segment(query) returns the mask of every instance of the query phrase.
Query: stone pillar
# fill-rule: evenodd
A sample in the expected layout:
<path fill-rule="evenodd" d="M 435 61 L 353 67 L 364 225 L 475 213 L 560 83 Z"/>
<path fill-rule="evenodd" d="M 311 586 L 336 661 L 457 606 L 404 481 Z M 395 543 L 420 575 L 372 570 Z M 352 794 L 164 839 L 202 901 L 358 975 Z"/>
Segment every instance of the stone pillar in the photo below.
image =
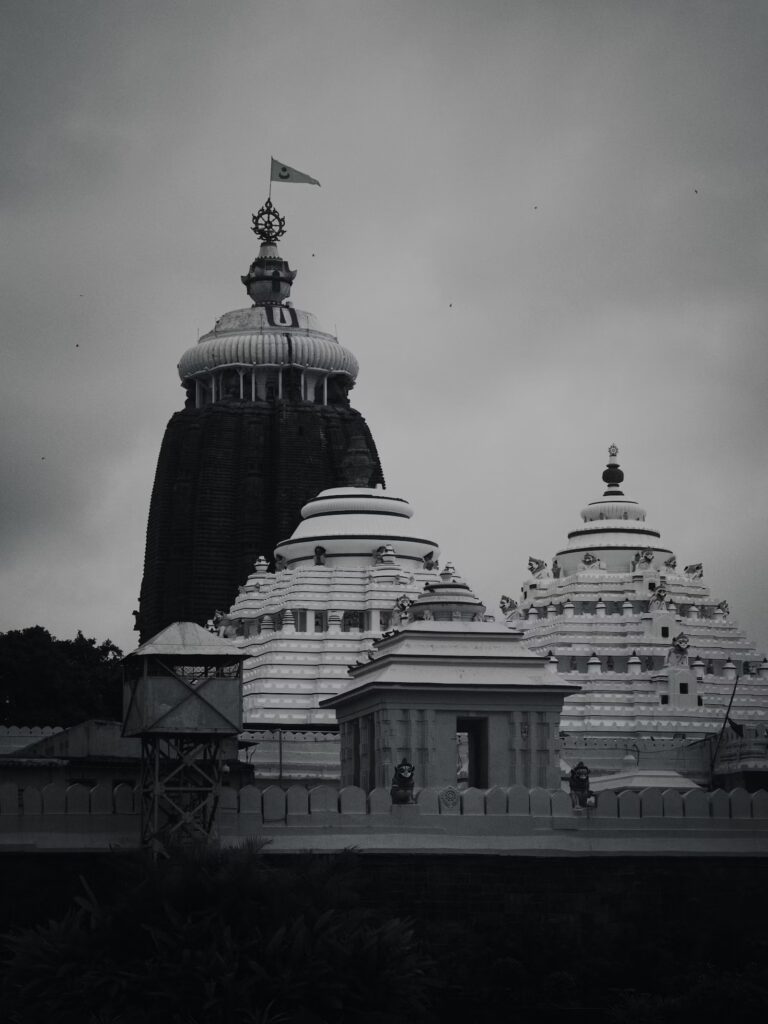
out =
<path fill-rule="evenodd" d="M 538 620 L 538 611 L 535 606 L 532 605 L 529 610 L 527 617 L 529 621 L 534 621 L 534 622 Z"/>
<path fill-rule="evenodd" d="M 315 630 L 315 609 L 307 609 L 306 614 L 306 629 L 307 633 L 314 634 Z"/>
<path fill-rule="evenodd" d="M 573 618 L 574 614 L 574 607 L 573 603 L 568 599 L 563 606 L 563 614 L 565 618 Z"/>
<path fill-rule="evenodd" d="M 274 632 L 274 623 L 273 619 L 271 615 L 265 615 L 261 621 L 261 634 Z"/>
<path fill-rule="evenodd" d="M 737 672 L 736 667 L 732 660 L 728 659 L 724 666 L 723 673 L 724 677 L 728 682 L 732 683 L 736 681 Z"/>
<path fill-rule="evenodd" d="M 596 652 L 593 652 L 588 661 L 587 666 L 587 674 L 600 674 L 602 670 L 600 658 L 597 656 Z"/>
<path fill-rule="evenodd" d="M 283 612 L 282 621 L 282 631 L 285 633 L 295 633 L 295 617 L 291 609 L 287 609 Z"/>
<path fill-rule="evenodd" d="M 370 619 L 370 624 L 369 628 L 370 632 L 377 633 L 377 634 L 381 632 L 380 619 L 380 609 L 372 609 L 369 611 Z"/>
<path fill-rule="evenodd" d="M 256 400 L 256 377 L 255 370 L 251 370 L 251 400 L 254 401 Z"/>
<path fill-rule="evenodd" d="M 628 674 L 639 675 L 641 671 L 641 660 L 634 650 L 628 660 L 627 667 Z"/>
<path fill-rule="evenodd" d="M 240 401 L 244 399 L 244 369 L 238 369 L 239 381 L 239 395 Z"/>
<path fill-rule="evenodd" d="M 199 379 L 195 379 L 195 407 L 200 409 L 201 403 L 201 387 Z"/>
<path fill-rule="evenodd" d="M 555 605 L 551 602 L 547 608 L 547 618 L 554 618 L 557 614 L 557 609 Z"/>
<path fill-rule="evenodd" d="M 704 678 L 705 663 L 699 656 L 692 663 L 691 667 L 697 679 L 700 681 Z"/>
<path fill-rule="evenodd" d="M 342 617 L 342 611 L 338 610 L 329 610 L 328 615 L 328 633 L 338 633 L 341 631 Z"/>
<path fill-rule="evenodd" d="M 328 378 L 326 374 L 323 378 L 323 405 L 328 405 Z"/>
<path fill-rule="evenodd" d="M 688 611 L 688 619 L 692 621 L 697 621 L 699 618 L 699 609 L 697 605 L 691 605 Z"/>
<path fill-rule="evenodd" d="M 622 607 L 622 614 L 625 616 L 629 616 L 633 615 L 634 611 L 633 604 L 628 598 L 623 601 Z"/>
<path fill-rule="evenodd" d="M 604 618 L 606 613 L 606 606 L 602 599 L 596 603 L 596 616 L 599 618 Z"/>
<path fill-rule="evenodd" d="M 278 399 L 282 399 L 283 395 L 283 370 L 281 366 L 278 371 Z"/>

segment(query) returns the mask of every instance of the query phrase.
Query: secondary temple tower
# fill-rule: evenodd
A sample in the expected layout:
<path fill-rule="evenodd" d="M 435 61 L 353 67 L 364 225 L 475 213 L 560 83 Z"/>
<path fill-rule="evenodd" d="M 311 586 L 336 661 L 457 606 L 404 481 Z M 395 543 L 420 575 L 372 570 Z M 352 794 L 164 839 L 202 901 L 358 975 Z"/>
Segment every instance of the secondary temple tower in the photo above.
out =
<path fill-rule="evenodd" d="M 350 407 L 348 395 L 359 371 L 355 356 L 321 328 L 313 314 L 295 308 L 289 298 L 296 273 L 278 253 L 277 241 L 285 232 L 285 222 L 269 199 L 253 219 L 253 229 L 261 241 L 259 254 L 242 280 L 253 305 L 226 313 L 182 357 L 177 367 L 186 396 L 185 407 L 171 417 L 162 442 L 151 499 L 137 628 L 143 641 L 174 621 L 207 622 L 217 610 L 229 608 L 258 555 L 269 553 L 296 528 L 302 506 L 324 488 L 352 485 L 374 487 L 384 482 L 375 444 L 363 416 Z"/>
<path fill-rule="evenodd" d="M 504 597 L 502 608 L 512 629 L 523 629 L 528 647 L 549 657 L 552 668 L 565 679 L 581 684 L 581 691 L 566 698 L 561 723 L 564 757 L 574 762 L 583 756 L 595 770 L 619 771 L 628 752 L 641 760 L 643 767 L 671 768 L 706 784 L 713 772 L 727 784 L 763 785 L 768 776 L 768 662 L 739 629 L 725 600 L 712 594 L 704 581 L 701 562 L 680 566 L 676 554 L 662 542 L 660 533 L 647 522 L 645 508 L 624 493 L 624 474 L 618 463 L 618 448 L 611 444 L 608 463 L 602 475 L 604 492 L 581 511 L 581 522 L 550 563 L 532 557 L 519 603 Z M 711 766 L 713 745 L 727 718 L 734 725 L 718 748 L 718 765 Z"/>

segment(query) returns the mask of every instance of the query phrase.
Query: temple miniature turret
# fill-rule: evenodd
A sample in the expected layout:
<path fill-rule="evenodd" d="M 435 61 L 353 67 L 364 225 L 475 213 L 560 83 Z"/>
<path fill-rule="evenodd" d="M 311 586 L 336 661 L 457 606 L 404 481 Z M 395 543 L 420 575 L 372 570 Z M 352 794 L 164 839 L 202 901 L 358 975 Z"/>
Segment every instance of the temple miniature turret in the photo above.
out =
<path fill-rule="evenodd" d="M 269 199 L 253 219 L 253 228 L 262 245 L 242 280 L 253 306 L 228 312 L 182 356 L 177 368 L 187 397 L 184 409 L 174 414 L 167 427 L 158 462 L 149 515 L 144 571 L 137 625 L 143 640 L 177 619 L 205 624 L 218 609 L 228 609 L 258 555 L 271 555 L 279 541 L 289 536 L 299 521 L 301 507 L 322 489 L 360 482 L 371 488 L 384 483 L 376 447 L 363 417 L 350 406 L 348 396 L 358 373 L 357 359 L 332 335 L 322 330 L 313 314 L 296 308 L 289 299 L 296 274 L 279 254 L 277 242 L 285 232 L 285 221 Z"/>
<path fill-rule="evenodd" d="M 590 758 L 592 765 L 617 771 L 630 746 L 663 766 L 677 769 L 700 781 L 709 782 L 709 739 L 720 732 L 732 696 L 731 719 L 757 744 L 746 761 L 729 764 L 730 784 L 745 783 L 744 772 L 751 773 L 751 786 L 768 777 L 765 728 L 768 723 L 768 665 L 732 619 L 727 602 L 712 594 L 704 581 L 702 562 L 679 566 L 676 554 L 662 543 L 660 532 L 646 523 L 646 511 L 623 491 L 624 475 L 618 461 L 618 448 L 611 444 L 602 495 L 581 511 L 582 525 L 569 533 L 567 545 L 556 552 L 550 567 L 545 560 L 529 558 L 529 577 L 522 586 L 520 603 L 504 597 L 502 607 L 511 627 L 524 630 L 528 646 L 556 660 L 558 673 L 583 685 L 581 692 L 566 699 L 562 721 L 564 758 Z M 727 738 L 719 753 L 720 761 L 729 749 Z"/>

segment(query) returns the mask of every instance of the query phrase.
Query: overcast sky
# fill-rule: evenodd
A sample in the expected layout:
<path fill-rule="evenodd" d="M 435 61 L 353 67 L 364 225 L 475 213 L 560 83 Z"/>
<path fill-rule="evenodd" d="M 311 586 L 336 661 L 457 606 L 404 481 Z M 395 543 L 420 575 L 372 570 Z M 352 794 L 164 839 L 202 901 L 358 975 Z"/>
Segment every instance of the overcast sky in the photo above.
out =
<path fill-rule="evenodd" d="M 320 179 L 323 187 L 275 185 L 273 199 L 289 223 L 280 251 L 298 271 L 292 297 L 356 354 L 362 369 L 351 399 L 374 431 L 389 489 L 414 503 L 417 519 L 494 613 L 501 593 L 517 594 L 530 555 L 551 559 L 589 500 L 599 497 L 608 444 L 618 443 L 627 492 L 641 501 L 682 564 L 703 561 L 706 581 L 763 649 L 768 645 L 768 355 L 766 350 L 768 225 L 768 5 L 764 2 L 665 0 L 391 0 L 183 0 L 4 0 L 0 36 L 2 295 L 2 535 L 0 631 L 40 623 L 62 638 L 81 630 L 131 649 L 152 478 L 165 423 L 183 403 L 175 363 L 222 312 L 250 304 L 239 280 L 258 249 L 249 218 L 266 197 L 270 154 Z"/>

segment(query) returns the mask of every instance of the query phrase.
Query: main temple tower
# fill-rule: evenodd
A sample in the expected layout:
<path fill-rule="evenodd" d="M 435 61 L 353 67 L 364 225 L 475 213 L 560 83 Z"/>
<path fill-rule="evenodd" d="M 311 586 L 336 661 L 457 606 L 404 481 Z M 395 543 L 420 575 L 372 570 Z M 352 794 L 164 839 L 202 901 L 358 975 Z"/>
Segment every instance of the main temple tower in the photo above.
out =
<path fill-rule="evenodd" d="M 289 298 L 296 273 L 278 253 L 277 242 L 285 231 L 285 222 L 269 199 L 253 219 L 253 229 L 261 241 L 259 254 L 242 280 L 253 305 L 227 313 L 183 355 L 177 367 L 187 396 L 184 409 L 171 416 L 162 442 L 151 499 L 137 627 L 143 641 L 176 620 L 204 623 L 219 609 L 228 609 L 259 555 L 270 557 L 279 542 L 290 536 L 300 520 L 301 507 L 323 489 L 350 485 L 375 487 L 384 481 L 375 444 L 363 416 L 350 407 L 348 395 L 359 371 L 355 356 L 321 328 L 313 314 L 295 308 Z"/>

